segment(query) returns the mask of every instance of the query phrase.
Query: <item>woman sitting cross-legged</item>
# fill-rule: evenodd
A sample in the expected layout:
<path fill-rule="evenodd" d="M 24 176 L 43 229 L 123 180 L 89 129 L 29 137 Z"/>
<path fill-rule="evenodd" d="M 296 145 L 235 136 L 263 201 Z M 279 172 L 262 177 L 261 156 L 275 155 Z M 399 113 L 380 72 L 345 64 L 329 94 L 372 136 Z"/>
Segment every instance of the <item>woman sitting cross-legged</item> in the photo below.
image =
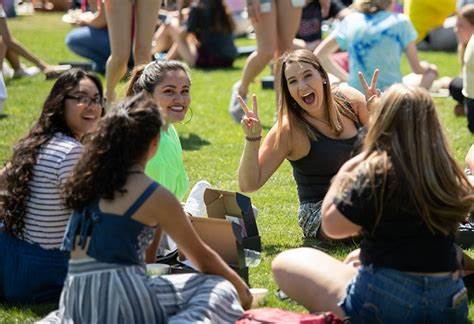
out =
<path fill-rule="evenodd" d="M 291 163 L 297 187 L 300 205 L 298 213 L 298 221 L 305 237 L 322 239 L 319 231 L 321 220 L 320 214 L 322 201 L 329 187 L 331 179 L 351 156 L 358 140 L 358 129 L 367 123 L 368 113 L 364 96 L 353 87 L 332 87 L 327 74 L 316 57 L 311 51 L 302 49 L 287 53 L 280 58 L 276 88 L 279 95 L 278 120 L 262 141 L 262 128 L 258 114 L 256 100 L 254 96 L 254 110 L 249 110 L 242 99 L 241 106 L 245 111 L 242 126 L 245 136 L 245 145 L 239 168 L 239 182 L 240 190 L 246 192 L 255 191 L 262 187 L 283 162 L 286 158 Z M 375 74 L 370 90 L 374 88 L 376 76 Z"/>
<path fill-rule="evenodd" d="M 189 180 L 184 165 L 182 148 L 179 136 L 173 124 L 182 123 L 190 109 L 191 99 L 191 80 L 188 66 L 184 63 L 173 60 L 165 60 L 163 61 L 154 61 L 145 65 L 141 65 L 134 68 L 125 94 L 130 97 L 142 92 L 147 93 L 162 110 L 164 124 L 160 132 L 160 145 L 155 155 L 148 161 L 145 173 L 176 196 L 181 202 L 189 188 Z M 147 262 L 155 262 L 158 248 L 159 254 L 165 254 L 176 249 L 175 245 L 166 234 L 162 236 L 161 229 L 157 228 L 156 236 L 147 253 Z"/>
<path fill-rule="evenodd" d="M 121 103 L 102 120 L 95 134 L 85 145 L 85 153 L 74 170 L 66 185 L 65 199 L 66 205 L 74 210 L 71 220 L 66 231 L 63 247 L 72 251 L 68 274 L 62 294 L 58 312 L 52 313 L 45 321 L 88 323 L 192 323 L 196 322 L 217 323 L 233 322 L 243 314 L 242 305 L 245 309 L 250 305 L 252 297 L 247 286 L 240 277 L 225 264 L 223 260 L 200 239 L 190 224 L 179 203 L 172 194 L 145 175 L 144 170 L 147 162 L 157 150 L 162 122 L 158 108 L 148 95 L 140 94 Z M 205 274 L 187 274 L 152 277 L 147 276 L 144 261 L 145 251 L 153 238 L 157 226 L 162 227 L 177 244 L 183 253 Z"/>
<path fill-rule="evenodd" d="M 328 73 L 332 74 L 343 82 L 347 82 L 351 86 L 361 90 L 358 74 L 361 71 L 366 78 L 373 74 L 376 69 L 380 69 L 379 86 L 383 91 L 393 84 L 401 82 L 408 84 L 422 86 L 428 90 L 437 76 L 437 70 L 436 66 L 427 62 L 420 62 L 416 46 L 417 33 L 409 19 L 404 15 L 391 12 L 391 8 L 394 4 L 394 0 L 355 0 L 353 5 L 356 10 L 346 16 L 331 35 L 325 38 L 319 46 L 315 49 L 315 53 Z M 349 74 L 331 59 L 331 54 L 336 53 L 339 49 L 347 51 L 349 56 Z M 401 61 L 403 52 L 405 53 L 413 73 L 403 77 L 401 73 Z"/>
<path fill-rule="evenodd" d="M 71 212 L 64 204 L 61 198 L 61 188 L 82 153 L 81 138 L 94 128 L 103 113 L 102 86 L 100 80 L 94 75 L 74 68 L 59 77 L 43 105 L 43 109 L 39 118 L 27 135 L 14 146 L 13 155 L 7 162 L 0 176 L 0 207 L 0 301 L 4 300 L 14 302 L 44 302 L 58 299 L 67 273 L 68 253 L 59 250 Z"/>
<path fill-rule="evenodd" d="M 277 283 L 289 296 L 312 311 L 332 311 L 341 316 L 349 316 L 352 323 L 371 323 L 375 322 L 394 323 L 466 323 L 468 310 L 466 291 L 461 277 L 460 264 L 454 238 L 459 223 L 463 221 L 474 204 L 473 188 L 451 154 L 440 124 L 433 101 L 425 90 L 398 84 L 391 87 L 371 110 L 368 133 L 365 138 L 362 153 L 345 163 L 336 176 L 323 202 L 322 211 L 322 229 L 325 235 L 337 239 L 362 233 L 360 256 L 361 266 L 358 270 L 316 249 L 303 248 L 284 252 L 273 261 L 272 268 Z"/>

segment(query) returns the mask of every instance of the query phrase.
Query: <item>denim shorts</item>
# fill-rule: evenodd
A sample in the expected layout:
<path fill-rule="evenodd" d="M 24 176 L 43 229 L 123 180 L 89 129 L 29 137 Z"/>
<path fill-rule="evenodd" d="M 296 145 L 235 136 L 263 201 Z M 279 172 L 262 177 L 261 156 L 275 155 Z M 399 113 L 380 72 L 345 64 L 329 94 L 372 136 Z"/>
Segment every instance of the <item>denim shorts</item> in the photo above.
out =
<path fill-rule="evenodd" d="M 29 243 L 0 231 L 0 301 L 27 303 L 46 302 L 58 301 L 64 282 L 67 273 L 69 254 L 56 249 L 50 250 L 44 249 L 38 245 Z"/>
<path fill-rule="evenodd" d="M 410 274 L 387 268 L 375 267 L 371 265 L 360 268 L 359 272 L 347 287 L 347 295 L 339 304 L 352 323 L 466 323 L 468 314 L 467 293 L 461 278 L 449 275 L 439 277 Z"/>
<path fill-rule="evenodd" d="M 300 227 L 301 227 L 303 231 L 304 237 L 308 238 L 312 238 L 316 239 L 318 237 L 318 233 L 320 229 L 321 223 L 321 213 L 322 201 L 320 201 L 315 203 L 311 202 L 303 203 L 299 206 L 298 213 L 298 223 Z"/>

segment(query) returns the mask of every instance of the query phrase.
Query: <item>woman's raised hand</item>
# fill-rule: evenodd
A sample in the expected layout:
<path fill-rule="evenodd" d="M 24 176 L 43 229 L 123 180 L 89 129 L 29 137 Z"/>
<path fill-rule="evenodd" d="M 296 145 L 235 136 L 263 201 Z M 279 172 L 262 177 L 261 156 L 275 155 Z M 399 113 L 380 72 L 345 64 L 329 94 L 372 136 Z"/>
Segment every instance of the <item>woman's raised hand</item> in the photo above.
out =
<path fill-rule="evenodd" d="M 375 97 L 379 97 L 381 93 L 380 89 L 377 89 L 377 81 L 379 73 L 379 69 L 375 69 L 369 86 L 362 72 L 360 70 L 358 73 L 359 79 L 362 86 L 364 90 L 364 94 L 366 98 L 366 101 L 368 101 L 375 96 Z"/>
<path fill-rule="evenodd" d="M 259 118 L 258 113 L 258 109 L 257 98 L 254 93 L 252 96 L 252 109 L 249 108 L 241 96 L 238 96 L 239 103 L 245 114 L 241 121 L 242 128 L 247 139 L 257 139 L 261 138 L 262 128 Z"/>
<path fill-rule="evenodd" d="M 367 110 L 368 108 L 370 110 L 369 106 L 373 101 L 378 99 L 380 97 L 381 93 L 380 89 L 377 88 L 377 81 L 379 73 L 379 69 L 375 69 L 371 79 L 370 86 L 369 85 L 365 79 L 363 73 L 359 71 L 358 74 L 360 82 L 364 90 L 364 94 L 366 99 Z"/>

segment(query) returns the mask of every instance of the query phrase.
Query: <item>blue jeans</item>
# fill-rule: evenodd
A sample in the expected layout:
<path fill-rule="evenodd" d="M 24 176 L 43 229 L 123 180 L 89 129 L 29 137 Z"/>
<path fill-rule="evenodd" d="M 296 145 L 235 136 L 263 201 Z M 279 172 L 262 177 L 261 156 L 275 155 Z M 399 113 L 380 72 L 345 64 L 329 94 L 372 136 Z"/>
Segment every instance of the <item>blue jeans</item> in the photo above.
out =
<path fill-rule="evenodd" d="M 0 301 L 4 300 L 10 302 L 31 303 L 57 301 L 59 299 L 67 272 L 69 256 L 69 254 L 56 249 L 52 250 L 47 250 L 42 248 L 38 245 L 32 244 L 20 239 L 12 237 L 3 232 L 0 232 Z"/>
<path fill-rule="evenodd" d="M 455 278 L 451 275 L 439 277 L 410 274 L 387 268 L 369 266 L 361 268 L 356 276 L 347 287 L 347 297 L 339 304 L 346 314 L 351 319 L 351 323 L 462 323 L 466 323 L 468 314 L 467 293 L 463 295 L 464 284 L 461 278 Z M 460 298 L 453 298 L 459 293 Z M 453 299 L 456 301 L 453 306 Z"/>
<path fill-rule="evenodd" d="M 74 28 L 66 37 L 65 43 L 71 51 L 80 56 L 90 59 L 93 63 L 93 67 L 96 72 L 104 73 L 107 60 L 110 55 L 111 50 L 110 49 L 109 37 L 107 28 L 99 29 L 93 27 L 85 26 L 84 27 Z"/>

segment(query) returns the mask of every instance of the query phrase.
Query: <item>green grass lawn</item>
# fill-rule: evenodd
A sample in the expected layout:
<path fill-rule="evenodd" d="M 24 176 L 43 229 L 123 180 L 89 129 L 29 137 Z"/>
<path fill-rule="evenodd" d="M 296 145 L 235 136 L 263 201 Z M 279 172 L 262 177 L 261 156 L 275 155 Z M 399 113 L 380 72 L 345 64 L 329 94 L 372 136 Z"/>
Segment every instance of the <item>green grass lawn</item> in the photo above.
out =
<path fill-rule="evenodd" d="M 233 69 L 209 71 L 192 70 L 192 119 L 188 122 L 177 126 L 183 144 L 185 164 L 192 184 L 201 179 L 206 179 L 216 187 L 231 190 L 238 190 L 237 177 L 237 169 L 244 142 L 244 137 L 239 125 L 234 124 L 227 112 L 227 107 L 232 84 L 239 79 L 245 59 L 239 59 Z M 262 189 L 251 196 L 253 202 L 259 209 L 258 223 L 263 245 L 262 262 L 257 268 L 251 269 L 251 285 L 255 287 L 267 287 L 270 292 L 266 305 L 288 309 L 304 310 L 292 302 L 278 300 L 275 296 L 276 286 L 271 275 L 270 264 L 275 255 L 284 250 L 305 245 L 314 245 L 316 242 L 303 242 L 301 231 L 297 224 L 297 214 L 298 202 L 290 165 L 286 161 Z M 7 116 L 0 120 L 0 160 L 3 161 L 10 156 L 12 146 L 29 128 L 39 115 L 41 106 L 53 83 L 40 75 L 29 79 L 11 80 L 7 82 L 9 96 L 4 112 Z M 30 17 L 22 17 L 8 21 L 12 34 L 30 49 L 50 63 L 55 63 L 66 60 L 79 60 L 76 56 L 69 52 L 64 43 L 64 39 L 70 27 L 61 22 L 60 15 L 43 14 Z M 435 99 L 437 106 L 456 158 L 461 164 L 469 147 L 474 141 L 474 137 L 467 130 L 465 118 L 458 118 L 453 115 L 452 108 L 455 102 L 450 99 Z M 28 322 L 39 318 L 49 311 L 54 309 L 55 305 L 23 306 L 0 306 L 0 322 Z M 275 96 L 273 91 L 261 89 L 257 82 L 250 89 L 258 95 L 260 106 L 260 115 L 266 131 L 272 126 L 275 108 Z M 459 66 L 455 53 L 420 53 L 422 58 L 438 65 L 440 74 L 452 76 L 458 74 Z M 326 248 L 333 256 L 341 257 L 354 246 L 334 245 Z M 471 317 L 474 320 L 474 303 L 470 303 Z M 249 40 L 238 40 L 238 44 L 249 44 Z M 408 73 L 408 65 L 404 62 L 403 70 Z"/>

